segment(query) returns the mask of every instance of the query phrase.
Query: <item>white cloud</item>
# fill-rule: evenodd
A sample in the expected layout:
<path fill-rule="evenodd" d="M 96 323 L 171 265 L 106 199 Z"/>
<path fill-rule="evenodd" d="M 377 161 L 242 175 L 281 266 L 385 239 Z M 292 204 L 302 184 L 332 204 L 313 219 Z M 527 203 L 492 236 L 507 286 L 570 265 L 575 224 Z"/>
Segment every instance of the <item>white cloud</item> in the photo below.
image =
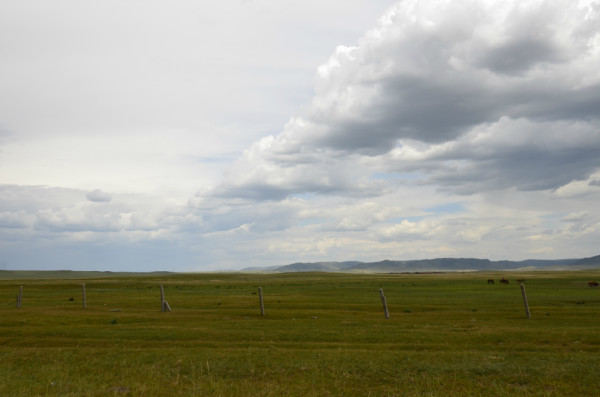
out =
<path fill-rule="evenodd" d="M 86 196 L 90 201 L 97 202 L 109 202 L 111 201 L 111 197 L 109 193 L 104 192 L 98 189 L 96 189 L 86 194 Z"/>
<path fill-rule="evenodd" d="M 31 214 L 23 210 L 10 212 L 8 211 L 0 213 L 0 228 L 6 229 L 19 228 L 27 228 L 32 226 L 36 218 Z"/>

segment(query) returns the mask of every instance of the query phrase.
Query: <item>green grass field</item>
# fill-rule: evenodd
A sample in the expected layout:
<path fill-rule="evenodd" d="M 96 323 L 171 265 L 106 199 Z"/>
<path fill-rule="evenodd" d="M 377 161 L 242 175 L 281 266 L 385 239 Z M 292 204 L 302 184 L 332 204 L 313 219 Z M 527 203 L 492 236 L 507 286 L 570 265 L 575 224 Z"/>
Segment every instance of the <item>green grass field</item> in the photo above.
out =
<path fill-rule="evenodd" d="M 310 274 L 185 274 L 111 277 L 86 279 L 44 279 L 0 280 L 0 396 L 460 396 L 492 395 L 497 396 L 588 396 L 600 394 L 600 288 L 588 288 L 587 280 L 600 280 L 600 271 L 572 272 L 405 274 L 374 275 Z M 517 278 L 524 278 L 532 317 L 527 321 Z M 160 287 L 161 283 L 173 312 L 161 312 Z M 378 289 L 384 290 L 391 318 L 385 319 Z M 512 282 L 508 285 L 488 285 L 486 279 L 505 276 Z M 257 289 L 262 286 L 266 316 L 261 316 Z M 21 309 L 15 307 L 20 285 L 24 286 Z M 81 283 L 86 283 L 87 309 L 83 309 Z"/>

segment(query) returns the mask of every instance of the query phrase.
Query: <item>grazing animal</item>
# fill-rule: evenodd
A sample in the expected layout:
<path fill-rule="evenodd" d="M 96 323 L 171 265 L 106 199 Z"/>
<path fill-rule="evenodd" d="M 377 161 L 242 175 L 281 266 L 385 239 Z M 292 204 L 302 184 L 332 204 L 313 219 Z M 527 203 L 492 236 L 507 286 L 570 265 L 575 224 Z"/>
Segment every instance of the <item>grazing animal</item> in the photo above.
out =
<path fill-rule="evenodd" d="M 525 280 L 524 279 L 521 279 L 517 280 L 517 282 L 522 284 L 522 282 L 523 284 Z"/>
<path fill-rule="evenodd" d="M 600 286 L 600 283 L 599 283 L 595 281 L 589 281 L 588 284 L 589 287 L 596 287 Z"/>
<path fill-rule="evenodd" d="M 503 277 L 500 281 L 501 283 L 505 284 L 509 284 L 509 281 Z"/>
<path fill-rule="evenodd" d="M 494 284 L 494 280 L 492 279 L 488 279 L 487 282 L 489 284 Z"/>

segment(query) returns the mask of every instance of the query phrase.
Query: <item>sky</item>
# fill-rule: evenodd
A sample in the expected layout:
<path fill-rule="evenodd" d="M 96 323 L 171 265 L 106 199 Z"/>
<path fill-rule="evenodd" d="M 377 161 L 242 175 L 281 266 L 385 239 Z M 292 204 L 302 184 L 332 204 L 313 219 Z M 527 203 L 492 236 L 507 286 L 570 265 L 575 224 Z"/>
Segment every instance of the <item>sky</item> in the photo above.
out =
<path fill-rule="evenodd" d="M 221 271 L 319 261 L 366 261 L 472 257 L 503 260 L 584 258 L 600 253 L 600 1 L 586 0 L 370 0 L 293 1 L 225 0 L 219 2 L 115 0 L 8 0 L 0 3 L 0 269 L 31 270 L 63 269 L 117 271 Z"/>

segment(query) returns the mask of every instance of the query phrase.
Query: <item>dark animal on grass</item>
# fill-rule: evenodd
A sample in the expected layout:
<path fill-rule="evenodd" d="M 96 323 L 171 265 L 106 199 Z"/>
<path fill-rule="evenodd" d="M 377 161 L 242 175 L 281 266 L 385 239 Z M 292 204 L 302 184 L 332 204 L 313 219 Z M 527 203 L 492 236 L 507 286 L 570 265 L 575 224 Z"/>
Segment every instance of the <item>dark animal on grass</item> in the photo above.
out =
<path fill-rule="evenodd" d="M 599 283 L 595 281 L 589 281 L 588 284 L 589 287 L 595 287 L 593 288 L 600 286 L 600 283 Z"/>
<path fill-rule="evenodd" d="M 494 280 L 492 279 L 488 279 L 487 282 L 489 284 L 494 284 Z"/>
<path fill-rule="evenodd" d="M 503 277 L 500 281 L 500 283 L 505 284 L 509 284 L 509 281 Z"/>
<path fill-rule="evenodd" d="M 517 280 L 518 283 L 523 284 L 525 280 L 524 279 L 521 279 Z"/>

